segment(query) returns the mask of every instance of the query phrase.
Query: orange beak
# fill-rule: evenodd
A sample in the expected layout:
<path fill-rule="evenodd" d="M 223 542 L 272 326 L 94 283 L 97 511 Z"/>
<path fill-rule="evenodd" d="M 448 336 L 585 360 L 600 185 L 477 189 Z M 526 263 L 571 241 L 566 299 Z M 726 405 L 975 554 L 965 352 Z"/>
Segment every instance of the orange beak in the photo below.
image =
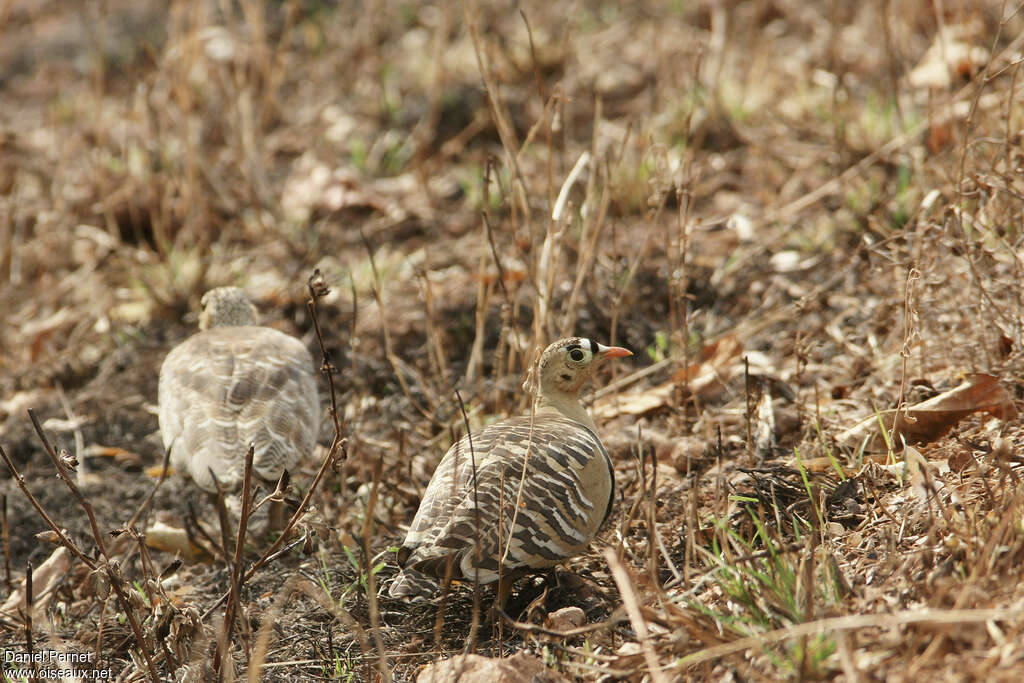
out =
<path fill-rule="evenodd" d="M 599 344 L 598 345 L 598 356 L 603 359 L 607 359 L 631 356 L 633 355 L 631 351 L 625 348 L 619 347 L 609 347 Z"/>

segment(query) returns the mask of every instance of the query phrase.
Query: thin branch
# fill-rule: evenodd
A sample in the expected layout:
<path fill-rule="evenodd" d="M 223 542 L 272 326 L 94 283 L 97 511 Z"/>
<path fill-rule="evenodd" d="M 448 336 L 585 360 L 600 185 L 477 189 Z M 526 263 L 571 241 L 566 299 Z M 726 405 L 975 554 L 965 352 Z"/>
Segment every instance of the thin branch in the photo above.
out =
<path fill-rule="evenodd" d="M 320 272 L 317 268 L 307 281 L 310 298 L 307 302 L 323 358 L 321 370 L 327 379 L 331 401 L 331 414 L 335 427 L 335 435 L 320 467 L 298 507 L 287 522 L 278 537 L 249 568 L 242 577 L 242 583 L 248 582 L 261 568 L 271 561 L 281 556 L 277 552 L 290 536 L 290 532 L 307 511 L 312 497 L 329 467 L 347 458 L 347 440 L 343 435 L 343 428 L 337 406 L 336 392 L 333 376 L 337 370 L 330 362 L 330 357 L 324 342 L 319 322 L 316 302 L 328 294 L 329 290 Z M 202 616 L 203 621 L 229 597 L 229 593 L 224 593 Z"/>

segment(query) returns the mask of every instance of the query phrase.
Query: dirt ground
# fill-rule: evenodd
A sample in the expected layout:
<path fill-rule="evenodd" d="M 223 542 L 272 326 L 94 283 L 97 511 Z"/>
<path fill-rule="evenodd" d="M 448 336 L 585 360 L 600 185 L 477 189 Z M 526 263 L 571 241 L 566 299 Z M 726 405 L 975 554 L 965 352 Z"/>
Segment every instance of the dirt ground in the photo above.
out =
<path fill-rule="evenodd" d="M 413 680 L 426 664 L 465 651 L 496 657 L 527 651 L 570 680 L 1018 680 L 1024 676 L 1024 491 L 1018 410 L 1024 397 L 1024 151 L 1021 74 L 1024 6 L 1011 2 L 806 3 L 791 1 L 437 3 L 185 2 L 14 0 L 0 8 L 0 444 L 31 495 L 1 466 L 4 522 L 0 638 L 4 651 L 91 653 L 91 665 L 121 680 Z M 472 429 L 529 408 L 525 371 L 547 342 L 570 333 L 631 348 L 635 355 L 605 367 L 586 397 L 616 467 L 616 508 L 587 555 L 517 584 L 505 620 L 486 621 L 493 592 L 460 585 L 432 604 L 411 605 L 387 596 L 397 547 L 435 465 L 464 426 L 460 396 Z M 291 507 L 313 490 L 287 550 L 259 566 L 229 600 L 233 572 L 257 562 L 274 540 L 250 535 L 238 566 L 222 553 L 214 503 L 181 477 L 157 478 L 164 454 L 156 420 L 157 374 L 165 353 L 195 331 L 199 298 L 211 286 L 245 287 L 267 324 L 298 337 L 322 360 L 307 299 L 314 268 L 330 290 L 317 304 L 324 347 L 333 363 L 340 432 L 325 418 L 318 449 L 292 473 Z M 193 530 L 203 550 L 195 558 L 145 545 L 156 523 Z M 26 412 L 31 408 L 51 443 L 78 460 L 64 484 Z M 24 577 L 34 567 L 33 609 L 26 609 Z M 582 622 L 566 622 L 564 607 L 582 609 Z"/>

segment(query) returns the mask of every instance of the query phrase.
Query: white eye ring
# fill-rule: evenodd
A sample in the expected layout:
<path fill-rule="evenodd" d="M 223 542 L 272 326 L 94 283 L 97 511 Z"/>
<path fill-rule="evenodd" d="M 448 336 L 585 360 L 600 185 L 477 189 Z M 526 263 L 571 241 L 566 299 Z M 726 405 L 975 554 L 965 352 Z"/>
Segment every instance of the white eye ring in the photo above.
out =
<path fill-rule="evenodd" d="M 585 351 L 579 348 L 572 348 L 568 353 L 569 359 L 575 362 L 582 362 L 586 359 L 587 355 Z"/>

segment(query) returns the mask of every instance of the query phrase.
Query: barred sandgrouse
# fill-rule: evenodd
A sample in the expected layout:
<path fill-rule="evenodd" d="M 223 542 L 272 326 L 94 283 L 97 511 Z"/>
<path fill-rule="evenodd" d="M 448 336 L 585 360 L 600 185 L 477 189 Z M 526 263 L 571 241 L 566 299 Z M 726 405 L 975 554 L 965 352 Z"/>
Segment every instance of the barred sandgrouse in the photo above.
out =
<path fill-rule="evenodd" d="M 311 454 L 319 432 L 320 408 L 312 355 L 299 340 L 274 329 L 257 325 L 256 310 L 243 291 L 232 286 L 209 290 L 201 299 L 200 330 L 168 353 L 159 373 L 159 424 L 165 449 L 170 449 L 170 463 L 175 470 L 188 474 L 201 489 L 215 493 L 214 475 L 224 490 L 235 490 L 241 486 L 249 443 L 254 443 L 253 475 L 268 481 L 276 481 L 285 469 L 293 467 L 300 457 Z"/>
<path fill-rule="evenodd" d="M 391 596 L 415 600 L 432 596 L 449 570 L 451 579 L 489 583 L 502 579 L 498 589 L 498 602 L 503 604 L 512 580 L 530 571 L 548 568 L 584 552 L 613 507 L 614 478 L 611 460 L 597 433 L 596 425 L 578 398 L 581 387 L 606 359 L 633 355 L 625 348 L 605 346 L 585 338 L 566 338 L 549 345 L 539 361 L 539 399 L 535 413 L 502 420 L 463 437 L 449 449 L 431 478 L 397 559 L 403 568 L 388 590 Z"/>

